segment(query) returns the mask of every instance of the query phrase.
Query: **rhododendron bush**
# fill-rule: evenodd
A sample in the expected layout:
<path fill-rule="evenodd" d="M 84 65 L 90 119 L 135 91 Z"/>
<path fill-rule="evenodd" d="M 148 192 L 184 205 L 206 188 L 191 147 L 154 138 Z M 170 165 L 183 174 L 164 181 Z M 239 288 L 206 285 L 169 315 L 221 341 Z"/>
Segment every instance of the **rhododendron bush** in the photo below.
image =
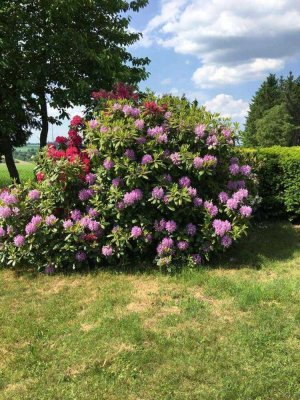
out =
<path fill-rule="evenodd" d="M 0 240 L 1 252 L 0 261 L 2 265 L 32 266 L 47 270 L 89 267 L 127 261 L 136 262 L 140 259 L 153 261 L 159 266 L 167 269 L 180 264 L 198 265 L 209 259 L 210 254 L 227 248 L 245 232 L 252 212 L 252 198 L 249 192 L 252 178 L 251 167 L 240 163 L 234 155 L 234 131 L 229 123 L 186 100 L 168 96 L 156 99 L 152 94 L 142 100 L 132 91 L 122 87 L 121 95 L 101 91 L 93 94 L 96 104 L 93 120 L 85 121 L 77 116 L 72 119 L 68 138 L 58 137 L 55 142 L 40 154 L 35 183 L 4 189 L 0 195 Z"/>

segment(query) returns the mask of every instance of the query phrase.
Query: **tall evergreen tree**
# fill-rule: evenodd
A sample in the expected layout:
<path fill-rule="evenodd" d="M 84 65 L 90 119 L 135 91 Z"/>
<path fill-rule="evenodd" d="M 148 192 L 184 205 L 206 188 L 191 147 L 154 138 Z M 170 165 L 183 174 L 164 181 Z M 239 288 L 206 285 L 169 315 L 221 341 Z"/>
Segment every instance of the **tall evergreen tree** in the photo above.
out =
<path fill-rule="evenodd" d="M 263 117 L 264 112 L 281 103 L 281 93 L 280 84 L 276 75 L 270 74 L 255 94 L 251 101 L 248 116 L 246 120 L 245 129 L 242 136 L 243 145 L 248 146 L 255 146 L 259 145 L 257 138 L 257 134 L 256 121 Z"/>

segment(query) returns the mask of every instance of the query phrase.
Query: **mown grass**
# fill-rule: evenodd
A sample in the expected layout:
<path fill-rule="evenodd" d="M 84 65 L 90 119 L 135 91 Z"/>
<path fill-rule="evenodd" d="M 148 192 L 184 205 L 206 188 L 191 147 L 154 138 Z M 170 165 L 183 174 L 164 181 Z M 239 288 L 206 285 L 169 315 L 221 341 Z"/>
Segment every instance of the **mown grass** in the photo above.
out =
<path fill-rule="evenodd" d="M 4 270 L 0 272 L 0 399 L 34 399 L 68 399 L 201 400 L 281 400 L 300 399 L 300 229 L 285 223 L 273 223 L 254 227 L 248 238 L 224 257 L 214 261 L 214 267 L 167 276 L 157 273 L 138 274 L 101 271 L 97 273 L 49 276 L 21 273 Z"/>
<path fill-rule="evenodd" d="M 22 161 L 20 161 L 16 163 L 16 164 L 20 177 L 21 182 L 24 182 L 34 178 L 33 172 L 35 166 L 33 163 Z M 11 180 L 5 163 L 0 163 L 0 188 L 3 187 L 7 186 L 11 184 Z"/>

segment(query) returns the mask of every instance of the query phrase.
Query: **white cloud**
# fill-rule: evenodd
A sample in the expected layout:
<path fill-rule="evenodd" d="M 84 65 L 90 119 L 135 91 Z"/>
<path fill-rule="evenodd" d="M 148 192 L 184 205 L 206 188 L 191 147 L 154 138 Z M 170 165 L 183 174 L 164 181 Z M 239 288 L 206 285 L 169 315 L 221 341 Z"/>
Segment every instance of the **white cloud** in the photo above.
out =
<path fill-rule="evenodd" d="M 241 99 L 236 99 L 232 96 L 227 94 L 222 93 L 207 101 L 204 104 L 207 109 L 208 110 L 214 113 L 219 113 L 225 117 L 229 117 L 240 122 L 242 122 L 246 116 L 249 108 L 249 103 Z"/>
<path fill-rule="evenodd" d="M 268 73 L 280 70 L 284 67 L 284 62 L 279 59 L 256 59 L 248 63 L 245 63 L 234 66 L 205 65 L 197 69 L 194 73 L 192 79 L 196 85 L 202 88 L 208 88 L 220 85 L 235 84 L 256 79 L 261 79 Z"/>
<path fill-rule="evenodd" d="M 200 74 L 200 80 L 213 85 L 241 82 L 251 79 L 259 79 L 272 71 L 278 71 L 283 68 L 286 60 L 300 54 L 300 0 L 254 0 L 250 1 L 232 0 L 161 0 L 161 12 L 150 20 L 144 32 L 148 45 L 156 43 L 162 46 L 172 48 L 178 53 L 197 56 L 201 61 L 202 67 L 194 72 L 196 77 Z M 206 74 L 215 76 L 215 80 L 211 78 L 202 78 Z M 221 78 L 229 73 L 228 79 Z M 237 72 L 238 78 L 233 77 Z M 256 72 L 251 76 L 252 71 Z"/>

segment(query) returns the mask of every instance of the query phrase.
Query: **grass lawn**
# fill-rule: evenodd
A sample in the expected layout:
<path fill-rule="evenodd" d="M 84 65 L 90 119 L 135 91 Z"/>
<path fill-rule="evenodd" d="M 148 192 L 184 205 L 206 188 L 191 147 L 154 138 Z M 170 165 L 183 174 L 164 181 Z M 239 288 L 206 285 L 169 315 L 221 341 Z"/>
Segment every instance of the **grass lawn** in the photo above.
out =
<path fill-rule="evenodd" d="M 141 273 L 99 272 L 85 275 L 57 276 L 35 275 L 29 272 L 16 274 L 8 269 L 0 272 L 0 399 L 61 400 L 101 399 L 128 400 L 276 400 L 300 399 L 300 228 L 278 222 L 255 226 L 247 239 L 225 256 L 215 262 L 214 267 L 168 276 L 157 273 Z"/>
<path fill-rule="evenodd" d="M 24 161 L 18 161 L 16 164 L 18 170 L 20 175 L 21 182 L 23 182 L 33 178 L 33 170 L 35 166 L 33 163 Z M 11 184 L 11 182 L 7 168 L 5 163 L 0 163 L 0 187 L 6 186 Z"/>

